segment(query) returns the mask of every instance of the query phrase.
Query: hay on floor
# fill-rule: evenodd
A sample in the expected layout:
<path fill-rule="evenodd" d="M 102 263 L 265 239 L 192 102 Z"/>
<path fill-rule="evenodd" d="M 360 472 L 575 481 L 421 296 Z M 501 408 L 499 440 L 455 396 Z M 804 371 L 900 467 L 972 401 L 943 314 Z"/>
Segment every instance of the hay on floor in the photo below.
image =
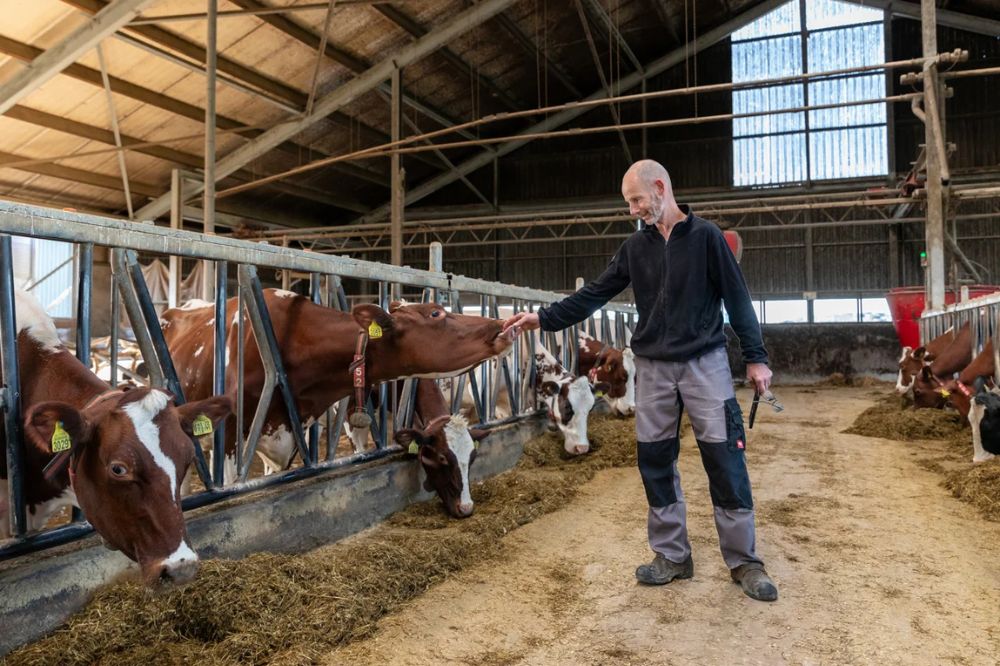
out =
<path fill-rule="evenodd" d="M 564 505 L 599 468 L 635 464 L 634 421 L 596 416 L 589 423 L 593 452 L 583 457 L 564 458 L 562 438 L 548 434 L 527 443 L 525 457 L 514 470 L 473 487 L 477 509 L 473 517 L 457 522 L 446 517 L 436 499 L 404 510 L 378 528 L 354 538 L 299 555 L 261 553 L 239 560 L 205 560 L 195 581 L 182 588 L 155 593 L 131 581 L 101 590 L 87 607 L 51 636 L 8 655 L 9 666 L 94 664 L 151 666 L 186 664 L 209 666 L 316 663 L 333 647 L 371 634 L 379 618 L 459 569 L 499 555 L 504 534 Z"/>
<path fill-rule="evenodd" d="M 892 394 L 886 396 L 860 414 L 851 427 L 843 431 L 844 433 L 904 441 L 920 439 L 946 439 L 956 436 L 968 423 L 956 413 L 937 409 L 903 409 L 899 395 Z"/>
<path fill-rule="evenodd" d="M 953 471 L 946 476 L 944 486 L 951 491 L 954 496 L 972 504 L 986 518 L 993 521 L 1000 522 L 1000 459 L 994 459 L 986 462 L 975 464 L 970 467 Z"/>

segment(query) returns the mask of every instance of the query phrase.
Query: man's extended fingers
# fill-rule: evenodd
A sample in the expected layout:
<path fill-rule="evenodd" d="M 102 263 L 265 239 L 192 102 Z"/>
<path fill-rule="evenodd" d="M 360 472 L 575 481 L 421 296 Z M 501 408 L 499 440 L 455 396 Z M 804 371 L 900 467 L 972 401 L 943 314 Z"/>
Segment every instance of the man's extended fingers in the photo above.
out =
<path fill-rule="evenodd" d="M 510 328 L 518 325 L 525 316 L 526 313 L 518 313 L 505 320 L 502 326 L 502 330 L 505 332 Z"/>

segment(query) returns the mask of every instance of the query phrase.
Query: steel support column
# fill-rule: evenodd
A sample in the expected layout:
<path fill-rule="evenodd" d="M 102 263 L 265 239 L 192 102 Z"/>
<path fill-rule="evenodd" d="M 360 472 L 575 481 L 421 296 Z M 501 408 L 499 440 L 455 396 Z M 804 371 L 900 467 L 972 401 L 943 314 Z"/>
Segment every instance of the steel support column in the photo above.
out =
<path fill-rule="evenodd" d="M 938 133 L 942 130 L 936 126 L 938 119 L 937 114 L 932 114 L 931 109 L 937 107 L 937 63 L 932 59 L 937 53 L 936 0 L 921 0 L 923 55 L 928 58 L 923 67 L 925 124 L 926 180 L 927 208 L 925 232 L 928 264 L 927 268 L 926 301 L 928 310 L 938 310 L 945 306 L 944 205 L 944 195 L 941 174 L 942 161 L 946 157 L 940 154 Z"/>

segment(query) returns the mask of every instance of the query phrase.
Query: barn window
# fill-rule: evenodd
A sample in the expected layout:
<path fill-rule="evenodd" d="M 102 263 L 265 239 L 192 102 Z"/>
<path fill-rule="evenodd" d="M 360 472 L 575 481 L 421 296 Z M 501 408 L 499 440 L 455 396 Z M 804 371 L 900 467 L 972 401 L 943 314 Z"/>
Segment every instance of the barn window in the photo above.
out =
<path fill-rule="evenodd" d="M 819 180 L 886 175 L 888 167 L 887 153 L 886 102 L 864 105 L 733 119 L 733 178 L 735 186 L 763 186 Z M 837 0 L 793 0 L 731 34 L 732 80 L 737 83 L 792 76 L 806 72 L 827 71 L 885 63 L 883 11 Z M 741 114 L 880 98 L 885 95 L 885 72 L 857 73 L 733 92 L 733 113 Z"/>
<path fill-rule="evenodd" d="M 15 283 L 18 288 L 30 290 L 46 309 L 50 316 L 61 318 L 73 317 L 74 257 L 74 246 L 70 243 L 14 236 L 12 245 Z"/>

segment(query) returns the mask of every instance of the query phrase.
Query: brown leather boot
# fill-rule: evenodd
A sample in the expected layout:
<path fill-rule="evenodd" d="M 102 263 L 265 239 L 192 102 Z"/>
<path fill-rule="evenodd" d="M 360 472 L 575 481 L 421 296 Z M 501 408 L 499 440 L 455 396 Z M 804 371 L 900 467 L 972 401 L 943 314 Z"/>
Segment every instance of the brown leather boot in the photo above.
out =
<path fill-rule="evenodd" d="M 778 592 L 775 584 L 769 576 L 761 563 L 749 563 L 738 566 L 730 571 L 733 582 L 740 584 L 745 594 L 756 600 L 771 602 L 777 600 Z"/>

